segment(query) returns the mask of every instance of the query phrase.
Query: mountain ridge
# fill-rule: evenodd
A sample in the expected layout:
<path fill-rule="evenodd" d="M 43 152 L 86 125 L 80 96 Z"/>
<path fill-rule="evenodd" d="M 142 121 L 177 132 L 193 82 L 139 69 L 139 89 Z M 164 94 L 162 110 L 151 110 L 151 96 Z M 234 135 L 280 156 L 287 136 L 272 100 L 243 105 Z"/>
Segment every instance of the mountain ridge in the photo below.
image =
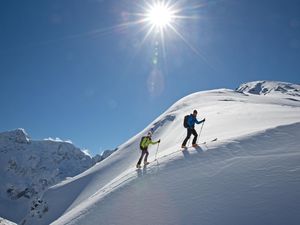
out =
<path fill-rule="evenodd" d="M 278 94 L 285 94 L 291 96 L 295 96 L 299 97 L 300 95 L 300 85 L 287 82 L 276 81 L 272 81 L 260 80 L 262 81 L 257 81 L 247 82 L 240 85 L 236 90 L 238 92 L 248 93 L 253 94 L 259 95 Z"/>
<path fill-rule="evenodd" d="M 28 209 L 28 205 L 35 205 L 40 202 L 40 197 L 47 188 L 60 182 L 83 172 L 108 156 L 116 150 L 108 150 L 101 155 L 97 155 L 93 158 L 89 156 L 80 149 L 76 147 L 69 141 L 63 141 L 59 139 L 32 140 L 23 128 L 17 128 L 17 129 L 0 133 L 0 174 L 1 178 L 0 189 L 0 216 L 12 220 L 16 222 L 26 215 L 24 213 Z M 7 205 L 16 209 L 19 215 L 12 211 L 5 210 Z"/>

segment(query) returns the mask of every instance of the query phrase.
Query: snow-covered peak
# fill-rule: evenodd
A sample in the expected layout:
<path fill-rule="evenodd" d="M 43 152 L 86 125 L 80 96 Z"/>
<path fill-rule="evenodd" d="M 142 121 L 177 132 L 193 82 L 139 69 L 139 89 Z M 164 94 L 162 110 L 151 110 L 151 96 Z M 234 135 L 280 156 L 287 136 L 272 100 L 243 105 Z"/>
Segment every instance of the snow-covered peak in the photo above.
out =
<path fill-rule="evenodd" d="M 0 141 L 3 142 L 8 142 L 25 143 L 29 143 L 30 141 L 30 139 L 28 135 L 24 129 L 20 128 L 18 128 L 18 129 L 10 131 L 8 131 L 0 133 Z"/>
<path fill-rule="evenodd" d="M 277 94 L 277 93 L 286 94 L 292 96 L 300 96 L 300 85 L 290 83 L 286 82 L 272 81 L 254 81 L 252 82 L 248 82 L 241 85 L 236 90 L 236 91 L 246 93 L 254 94 L 258 95 Z"/>

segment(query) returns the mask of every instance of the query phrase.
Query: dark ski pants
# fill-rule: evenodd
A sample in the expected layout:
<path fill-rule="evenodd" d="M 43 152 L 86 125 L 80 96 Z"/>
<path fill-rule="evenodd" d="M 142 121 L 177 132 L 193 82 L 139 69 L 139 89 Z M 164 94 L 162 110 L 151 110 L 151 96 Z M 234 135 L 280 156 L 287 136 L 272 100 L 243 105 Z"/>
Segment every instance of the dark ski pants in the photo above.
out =
<path fill-rule="evenodd" d="M 192 133 L 194 136 L 192 143 L 192 144 L 196 144 L 197 139 L 198 135 L 195 129 L 193 128 L 187 128 L 187 135 L 185 139 L 182 144 L 182 146 L 186 146 L 186 144 L 189 139 Z"/>
<path fill-rule="evenodd" d="M 137 164 L 140 165 L 144 156 L 145 156 L 144 161 L 145 162 L 147 162 L 147 159 L 149 154 L 148 149 L 144 149 L 144 151 L 143 149 L 141 155 Z"/>

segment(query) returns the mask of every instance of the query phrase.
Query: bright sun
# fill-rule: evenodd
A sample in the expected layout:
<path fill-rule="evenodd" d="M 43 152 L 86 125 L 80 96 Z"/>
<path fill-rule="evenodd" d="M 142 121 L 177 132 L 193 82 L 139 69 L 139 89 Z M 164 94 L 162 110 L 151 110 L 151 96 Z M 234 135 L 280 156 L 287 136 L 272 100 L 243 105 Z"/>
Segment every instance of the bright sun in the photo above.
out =
<path fill-rule="evenodd" d="M 196 53 L 199 54 L 197 50 L 191 45 L 185 37 L 183 33 L 178 29 L 183 27 L 179 25 L 181 24 L 183 20 L 192 19 L 198 19 L 195 13 L 196 10 L 202 7 L 202 4 L 192 5 L 188 7 L 181 5 L 186 1 L 174 0 L 144 0 L 138 7 L 142 10 L 134 14 L 138 19 L 124 25 L 142 25 L 141 30 L 146 31 L 145 35 L 141 43 L 142 45 L 150 37 L 156 41 L 152 43 L 160 43 L 162 48 L 161 47 L 164 57 L 166 54 L 166 45 L 169 37 L 173 34 L 178 37 L 189 47 Z M 154 53 L 158 56 L 158 51 Z M 154 61 L 157 62 L 157 60 Z"/>
<path fill-rule="evenodd" d="M 155 4 L 150 6 L 146 13 L 145 18 L 146 16 L 145 20 L 153 27 L 161 29 L 171 25 L 172 22 L 174 18 L 175 14 L 169 6 L 163 2 L 158 2 Z"/>

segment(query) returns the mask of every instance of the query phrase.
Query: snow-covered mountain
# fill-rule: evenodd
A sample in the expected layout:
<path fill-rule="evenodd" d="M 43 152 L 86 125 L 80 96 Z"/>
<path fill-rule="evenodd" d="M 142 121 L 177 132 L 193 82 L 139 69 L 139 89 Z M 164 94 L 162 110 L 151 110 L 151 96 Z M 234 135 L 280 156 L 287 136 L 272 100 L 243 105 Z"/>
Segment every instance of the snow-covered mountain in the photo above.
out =
<path fill-rule="evenodd" d="M 37 141 L 31 140 L 23 129 L 16 130 L 0 133 L 0 176 L 1 180 L 0 185 L 0 216 L 18 222 L 24 217 L 29 205 L 32 210 L 37 212 L 46 211 L 47 208 L 39 198 L 40 194 L 49 187 L 69 177 L 72 177 L 86 170 L 92 166 L 97 162 L 103 160 L 110 151 L 104 155 L 93 158 L 83 153 L 80 149 L 75 147 L 73 144 L 59 140 L 55 141 L 50 139 L 49 140 Z M 38 210 L 35 208 L 43 208 Z"/>
<path fill-rule="evenodd" d="M 285 92 L 269 91 L 266 96 L 259 91 L 254 93 L 248 89 L 242 87 L 255 87 L 260 85 L 266 87 L 282 86 L 283 82 L 264 82 L 259 81 L 244 84 L 236 90 L 222 89 L 198 92 L 185 97 L 177 102 L 142 131 L 120 146 L 111 156 L 78 175 L 49 188 L 42 197 L 38 216 L 29 208 L 26 215 L 19 224 L 83 224 L 88 225 L 93 224 L 128 224 L 132 225 L 139 224 L 199 224 L 208 225 L 223 224 L 263 225 L 267 224 L 278 225 L 286 224 L 298 225 L 300 221 L 299 211 L 300 207 L 300 96 Z M 180 146 L 186 134 L 186 129 L 182 127 L 184 115 L 191 113 L 194 109 L 198 109 L 198 119 L 206 118 L 199 140 L 200 148 L 190 148 L 182 152 Z M 149 165 L 141 170 L 136 170 L 135 165 L 140 155 L 139 144 L 140 140 L 149 130 L 153 131 L 153 140 L 161 139 L 160 146 L 150 146 Z M 201 124 L 195 127 L 200 134 Z M 297 90 L 297 85 L 288 84 Z M 215 137 L 219 140 L 211 142 Z"/>
<path fill-rule="evenodd" d="M 285 82 L 271 81 L 253 81 L 255 82 L 250 82 L 242 84 L 237 90 L 238 92 L 254 94 L 262 95 L 273 94 L 283 94 L 291 96 L 300 96 L 300 85 Z"/>

